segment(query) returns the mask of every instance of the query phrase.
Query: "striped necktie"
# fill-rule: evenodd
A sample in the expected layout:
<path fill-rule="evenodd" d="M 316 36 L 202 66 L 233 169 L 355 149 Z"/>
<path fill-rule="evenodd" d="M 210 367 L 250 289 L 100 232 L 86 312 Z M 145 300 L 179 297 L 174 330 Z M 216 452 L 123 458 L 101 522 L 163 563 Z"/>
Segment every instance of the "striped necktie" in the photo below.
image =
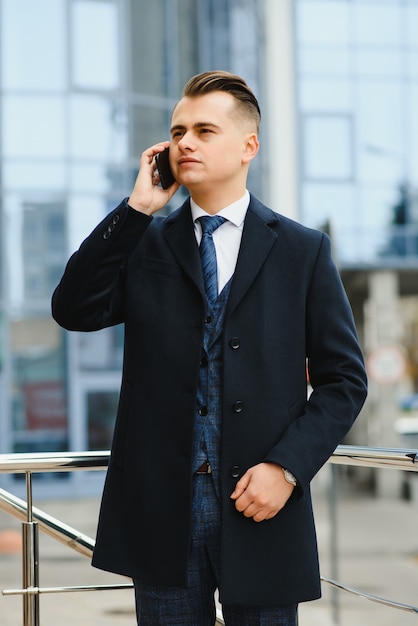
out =
<path fill-rule="evenodd" d="M 211 304 L 217 299 L 218 295 L 217 267 L 216 252 L 213 240 L 212 234 L 220 225 L 226 221 L 226 218 L 217 215 L 215 216 L 205 216 L 198 218 L 202 228 L 202 239 L 200 245 L 200 253 L 202 265 L 203 275 L 206 293 L 208 300 Z"/>

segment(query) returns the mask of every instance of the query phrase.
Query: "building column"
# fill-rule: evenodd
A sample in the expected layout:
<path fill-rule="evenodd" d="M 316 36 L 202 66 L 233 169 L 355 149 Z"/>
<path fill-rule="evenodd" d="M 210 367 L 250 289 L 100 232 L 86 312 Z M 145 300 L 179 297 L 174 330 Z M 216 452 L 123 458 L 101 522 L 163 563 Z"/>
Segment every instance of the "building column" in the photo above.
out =
<path fill-rule="evenodd" d="M 295 58 L 293 4 L 292 0 L 264 0 L 265 66 L 267 73 L 262 72 L 263 90 L 266 96 L 262 125 L 267 151 L 266 193 L 264 199 L 271 208 L 294 219 L 298 219 L 298 179 L 297 156 L 297 118 L 295 88 Z"/>
<path fill-rule="evenodd" d="M 368 425 L 368 445 L 375 447 L 399 447 L 399 442 L 394 425 L 399 413 L 398 404 L 399 383 L 403 376 L 406 362 L 403 353 L 401 341 L 402 328 L 399 309 L 399 278 L 395 271 L 374 271 L 369 274 L 369 299 L 365 305 L 365 339 L 369 378 L 369 397 L 370 413 Z M 377 495 L 388 497 L 400 497 L 402 478 L 400 471 L 389 470 L 376 470 L 376 479 Z"/>

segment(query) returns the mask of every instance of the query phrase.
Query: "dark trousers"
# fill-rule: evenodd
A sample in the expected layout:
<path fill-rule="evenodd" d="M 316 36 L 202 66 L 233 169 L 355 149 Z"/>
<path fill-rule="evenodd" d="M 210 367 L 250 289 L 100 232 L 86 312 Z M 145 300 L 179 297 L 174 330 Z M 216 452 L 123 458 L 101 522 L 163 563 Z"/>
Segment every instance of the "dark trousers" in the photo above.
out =
<path fill-rule="evenodd" d="M 188 575 L 188 588 L 161 587 L 144 584 L 138 580 L 134 580 L 138 626 L 214 626 L 216 618 L 214 594 L 219 585 L 220 557 L 220 510 L 211 475 L 195 475 L 194 480 L 193 517 L 193 533 Z M 297 626 L 297 605 L 282 607 L 270 608 L 223 605 L 222 610 L 226 626 Z"/>

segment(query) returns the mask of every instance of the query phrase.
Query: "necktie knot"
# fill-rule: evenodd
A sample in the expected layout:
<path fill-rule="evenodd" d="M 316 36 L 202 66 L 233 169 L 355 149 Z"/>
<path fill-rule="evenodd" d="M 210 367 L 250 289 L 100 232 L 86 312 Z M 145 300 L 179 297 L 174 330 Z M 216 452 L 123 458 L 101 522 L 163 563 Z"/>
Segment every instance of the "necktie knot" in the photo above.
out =
<path fill-rule="evenodd" d="M 208 235 L 210 236 L 220 225 L 226 221 L 226 218 L 218 215 L 213 216 L 203 216 L 198 218 L 199 223 L 200 222 L 202 230 L 202 236 Z"/>
<path fill-rule="evenodd" d="M 213 232 L 223 223 L 227 220 L 224 217 L 216 215 L 214 216 L 203 216 L 198 219 L 201 225 L 202 231 L 202 239 L 200 245 L 200 252 L 205 289 L 208 300 L 211 305 L 218 296 L 217 265 L 216 252 L 212 236 Z"/>

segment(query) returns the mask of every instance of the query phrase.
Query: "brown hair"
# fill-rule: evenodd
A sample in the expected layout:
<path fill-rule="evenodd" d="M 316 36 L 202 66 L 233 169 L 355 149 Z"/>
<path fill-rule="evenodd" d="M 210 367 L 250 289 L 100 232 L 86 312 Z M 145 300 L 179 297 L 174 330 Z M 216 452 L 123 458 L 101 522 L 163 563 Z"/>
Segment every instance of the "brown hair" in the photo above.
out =
<path fill-rule="evenodd" d="M 254 122 L 258 131 L 261 119 L 261 114 L 258 102 L 255 96 L 242 77 L 228 72 L 220 70 L 215 70 L 199 74 L 189 79 L 184 88 L 183 93 L 183 97 L 196 97 L 216 91 L 223 91 L 231 94 L 235 99 L 241 112 L 245 113 L 247 117 L 250 117 Z"/>

